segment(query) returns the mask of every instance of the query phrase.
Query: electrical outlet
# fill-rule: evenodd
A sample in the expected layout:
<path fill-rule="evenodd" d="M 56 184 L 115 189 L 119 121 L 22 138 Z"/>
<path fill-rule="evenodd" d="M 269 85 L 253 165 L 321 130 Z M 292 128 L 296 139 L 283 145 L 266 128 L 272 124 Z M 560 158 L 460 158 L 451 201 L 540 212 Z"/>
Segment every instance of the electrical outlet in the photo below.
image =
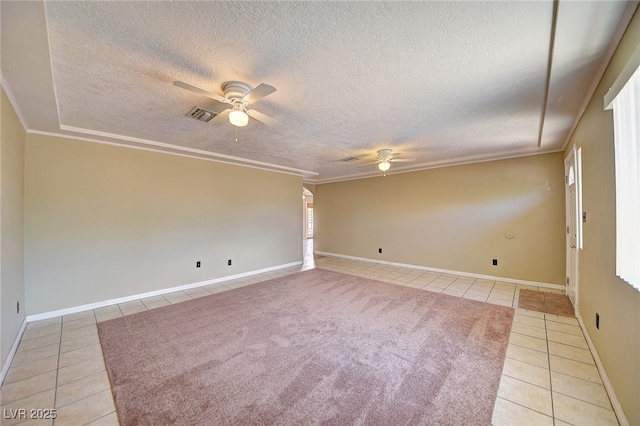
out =
<path fill-rule="evenodd" d="M 382 248 L 379 248 L 378 251 L 378 253 L 382 253 Z"/>
<path fill-rule="evenodd" d="M 228 266 L 231 266 L 232 264 L 232 259 L 229 259 L 228 262 Z"/>
<path fill-rule="evenodd" d="M 498 265 L 498 261 L 497 259 L 493 259 L 492 262 L 493 266 L 497 266 Z"/>
<path fill-rule="evenodd" d="M 599 329 L 599 324 L 600 320 L 599 313 L 596 313 L 596 319 L 595 317 L 596 323 L 596 325 L 595 323 L 597 329 Z"/>
<path fill-rule="evenodd" d="M 21 312 L 20 311 L 20 305 L 18 300 L 17 302 L 17 313 Z"/>
<path fill-rule="evenodd" d="M 201 261 L 197 261 L 196 264 L 196 268 L 200 268 L 201 266 Z"/>

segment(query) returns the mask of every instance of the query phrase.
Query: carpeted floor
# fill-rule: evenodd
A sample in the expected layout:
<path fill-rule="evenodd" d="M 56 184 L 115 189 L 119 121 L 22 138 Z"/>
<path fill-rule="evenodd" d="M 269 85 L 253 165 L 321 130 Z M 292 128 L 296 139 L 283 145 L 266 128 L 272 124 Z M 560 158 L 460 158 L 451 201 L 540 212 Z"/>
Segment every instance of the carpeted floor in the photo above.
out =
<path fill-rule="evenodd" d="M 433 424 L 486 425 L 490 424 L 513 317 L 513 309 L 318 269 L 314 269 L 241 288 L 100 323 L 98 329 L 120 423 L 124 425 L 197 424 Z"/>
<path fill-rule="evenodd" d="M 561 316 L 575 317 L 574 308 L 569 299 L 566 295 L 562 294 L 522 289 L 518 299 L 518 307 L 524 309 L 553 314 Z"/>

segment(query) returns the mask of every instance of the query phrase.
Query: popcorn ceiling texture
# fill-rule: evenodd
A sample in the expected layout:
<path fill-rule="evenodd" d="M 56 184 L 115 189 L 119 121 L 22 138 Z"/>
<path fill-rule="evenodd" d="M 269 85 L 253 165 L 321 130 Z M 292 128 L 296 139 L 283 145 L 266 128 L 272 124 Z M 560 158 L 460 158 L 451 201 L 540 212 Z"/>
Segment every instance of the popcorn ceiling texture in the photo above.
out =
<path fill-rule="evenodd" d="M 555 59 L 541 149 L 538 145 L 546 91 L 553 2 L 53 2 L 3 5 L 3 72 L 30 129 L 72 134 L 158 148 L 158 143 L 237 157 L 318 173 L 308 178 L 322 180 L 372 173 L 376 168 L 338 162 L 343 157 L 373 155 L 380 148 L 390 148 L 416 160 L 415 164 L 395 165 L 392 171 L 459 162 L 560 150 L 607 47 L 625 5 L 563 5 L 559 12 L 556 48 L 563 56 Z M 254 87 L 264 81 L 279 90 L 251 107 L 286 124 L 276 130 L 254 120 L 238 131 L 223 119 L 202 124 L 184 116 L 194 106 L 221 111 L 225 105 L 171 85 L 177 79 L 219 94 L 224 81 L 239 80 Z M 588 19 L 588 13 L 598 15 L 598 20 Z M 22 25 L 13 23 L 20 14 Z"/>

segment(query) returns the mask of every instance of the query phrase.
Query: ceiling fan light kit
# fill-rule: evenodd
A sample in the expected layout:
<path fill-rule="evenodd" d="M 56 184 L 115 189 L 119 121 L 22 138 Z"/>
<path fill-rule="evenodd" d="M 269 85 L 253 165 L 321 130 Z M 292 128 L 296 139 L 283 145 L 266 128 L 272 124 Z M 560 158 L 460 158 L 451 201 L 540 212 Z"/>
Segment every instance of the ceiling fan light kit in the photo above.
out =
<path fill-rule="evenodd" d="M 234 105 L 233 110 L 229 114 L 229 122 L 233 125 L 239 127 L 243 127 L 247 125 L 249 120 L 249 116 L 242 109 L 240 105 Z"/>
<path fill-rule="evenodd" d="M 381 171 L 385 172 L 390 169 L 391 165 L 387 159 L 383 160 L 378 164 L 378 169 Z"/>
<path fill-rule="evenodd" d="M 386 176 L 386 172 L 391 168 L 391 163 L 396 162 L 412 162 L 416 160 L 405 158 L 396 158 L 402 154 L 398 153 L 393 154 L 391 149 L 381 149 L 377 151 L 378 156 L 376 161 L 367 163 L 364 164 L 376 164 L 378 169 L 378 170 L 382 171 L 384 176 Z M 352 157 L 356 159 L 358 157 Z M 350 157 L 346 158 L 349 159 Z"/>

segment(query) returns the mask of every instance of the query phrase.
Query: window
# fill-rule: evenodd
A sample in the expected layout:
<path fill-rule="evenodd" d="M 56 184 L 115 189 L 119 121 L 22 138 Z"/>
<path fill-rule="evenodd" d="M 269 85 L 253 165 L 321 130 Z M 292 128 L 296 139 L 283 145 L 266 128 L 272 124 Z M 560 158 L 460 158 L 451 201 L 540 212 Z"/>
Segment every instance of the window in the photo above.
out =
<path fill-rule="evenodd" d="M 572 165 L 569 170 L 568 179 L 568 180 L 567 184 L 570 186 L 574 184 L 575 182 L 575 175 L 574 170 Z"/>
<path fill-rule="evenodd" d="M 636 288 L 640 289 L 640 145 L 640 68 L 636 68 L 629 79 L 610 102 L 606 105 L 606 109 L 613 109 L 614 127 L 616 203 L 616 274 L 621 278 Z"/>

